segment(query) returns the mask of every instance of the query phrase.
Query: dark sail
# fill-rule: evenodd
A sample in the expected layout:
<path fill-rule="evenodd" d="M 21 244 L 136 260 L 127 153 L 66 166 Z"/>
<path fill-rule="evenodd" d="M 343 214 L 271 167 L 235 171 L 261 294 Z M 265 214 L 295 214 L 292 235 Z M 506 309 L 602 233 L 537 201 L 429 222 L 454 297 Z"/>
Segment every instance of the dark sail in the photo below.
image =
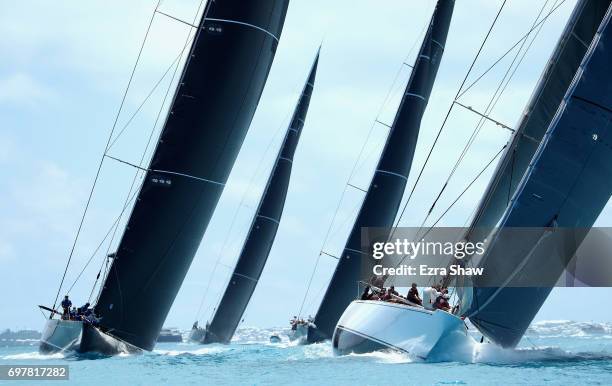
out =
<path fill-rule="evenodd" d="M 485 235 L 499 222 L 543 137 L 567 90 L 609 5 L 610 0 L 580 0 L 575 7 L 548 63 L 517 126 L 516 131 L 499 163 L 471 224 L 467 239 L 482 240 Z"/>
<path fill-rule="evenodd" d="M 289 184 L 294 154 L 304 125 L 314 85 L 319 55 L 318 52 L 293 115 L 256 212 L 234 270 L 216 311 L 211 322 L 207 326 L 204 343 L 229 343 L 242 317 L 264 268 L 275 238 L 282 214 Z"/>
<path fill-rule="evenodd" d="M 512 347 L 517 344 L 585 236 L 612 195 L 612 90 L 612 53 L 609 48 L 612 43 L 612 31 L 610 25 L 612 10 L 611 5 L 606 12 L 581 64 L 523 178 L 517 187 L 517 191 L 500 222 L 500 228 L 479 265 L 507 278 L 507 284 L 500 287 L 482 286 L 478 279 L 474 280 L 471 307 L 465 314 L 490 340 L 505 347 Z M 517 243 L 509 229 L 515 227 L 529 227 L 548 228 L 534 234 L 528 242 L 508 248 L 510 243 Z M 535 281 L 539 284 L 535 288 L 524 285 Z"/>
<path fill-rule="evenodd" d="M 454 0 L 439 0 L 434 11 L 427 33 L 422 43 L 403 97 L 393 123 L 378 165 L 348 239 L 314 320 L 315 328 L 308 328 L 308 342 L 314 342 L 331 338 L 336 324 L 342 313 L 354 298 L 358 281 L 361 275 L 361 227 L 391 227 L 396 216 L 405 188 L 412 162 L 418 137 L 421 120 L 431 92 L 442 56 L 451 20 L 454 4 Z"/>
<path fill-rule="evenodd" d="M 217 0 L 208 2 L 200 23 L 161 135 L 147 173 L 95 307 L 103 331 L 143 349 L 151 350 L 201 241 L 252 119 L 268 75 L 283 26 L 288 0 L 259 0 L 246 2 L 238 0 Z"/>

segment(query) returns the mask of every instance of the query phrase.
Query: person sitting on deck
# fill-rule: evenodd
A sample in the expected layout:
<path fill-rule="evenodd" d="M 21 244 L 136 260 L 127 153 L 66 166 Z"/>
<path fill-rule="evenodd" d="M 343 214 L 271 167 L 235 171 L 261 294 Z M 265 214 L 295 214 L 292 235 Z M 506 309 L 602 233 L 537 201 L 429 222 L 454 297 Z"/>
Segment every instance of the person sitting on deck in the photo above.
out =
<path fill-rule="evenodd" d="M 398 296 L 399 298 L 399 293 L 396 291 L 394 286 L 393 285 L 389 287 L 388 293 L 391 295 Z"/>
<path fill-rule="evenodd" d="M 372 294 L 370 294 L 370 286 L 366 286 L 360 298 L 362 300 L 370 300 L 372 296 Z"/>
<path fill-rule="evenodd" d="M 90 307 L 90 303 L 88 301 L 81 309 L 83 315 L 86 316 L 86 317 L 91 315 L 93 311 Z"/>
<path fill-rule="evenodd" d="M 448 290 L 444 287 L 441 292 L 441 294 L 436 300 L 434 304 L 434 309 L 439 309 L 447 312 L 450 310 L 450 306 L 448 302 L 449 295 L 448 294 Z"/>
<path fill-rule="evenodd" d="M 92 310 L 89 308 L 90 304 L 91 303 L 86 303 L 81 307 L 77 308 L 77 314 L 80 318 L 78 319 L 82 319 L 83 316 L 87 316 L 91 314 Z"/>
<path fill-rule="evenodd" d="M 441 294 L 441 292 L 439 292 L 440 286 L 436 285 L 432 285 L 432 286 L 424 290 L 424 301 L 422 305 L 427 309 L 431 310 L 434 309 L 434 305 L 436 301 Z"/>
<path fill-rule="evenodd" d="M 197 320 L 193 323 L 192 327 L 192 330 L 197 330 L 198 328 L 198 321 Z"/>
<path fill-rule="evenodd" d="M 70 307 L 72 306 L 72 302 L 69 300 L 69 296 L 67 295 L 65 295 L 65 296 L 62 302 L 61 301 L 61 306 L 63 309 L 62 319 L 67 320 L 69 319 L 70 315 Z"/>
<path fill-rule="evenodd" d="M 295 331 L 296 329 L 297 331 L 297 327 L 298 321 L 297 316 L 292 316 L 294 317 L 290 320 L 291 330 Z"/>
<path fill-rule="evenodd" d="M 391 289 L 387 290 L 384 288 L 381 290 L 383 291 L 383 295 L 381 296 L 381 300 L 386 301 L 390 301 L 393 299 L 393 295 L 391 291 Z"/>
<path fill-rule="evenodd" d="M 423 305 L 423 302 L 419 295 L 418 289 L 416 283 L 412 283 L 412 285 L 407 295 L 406 299 L 411 302 L 419 305 Z"/>
<path fill-rule="evenodd" d="M 77 315 L 77 311 L 76 307 L 72 307 L 72 309 L 70 311 L 70 320 L 75 320 Z"/>

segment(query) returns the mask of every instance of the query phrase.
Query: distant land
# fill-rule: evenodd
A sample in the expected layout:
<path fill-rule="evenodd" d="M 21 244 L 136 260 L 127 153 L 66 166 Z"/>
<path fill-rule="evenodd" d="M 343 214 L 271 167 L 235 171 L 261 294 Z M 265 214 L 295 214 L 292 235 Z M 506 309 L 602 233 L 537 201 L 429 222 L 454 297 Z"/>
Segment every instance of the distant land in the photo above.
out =
<path fill-rule="evenodd" d="M 32 330 L 23 330 L 13 331 L 9 329 L 0 332 L 0 341 L 14 340 L 29 339 L 40 339 L 41 335 L 40 331 Z"/>

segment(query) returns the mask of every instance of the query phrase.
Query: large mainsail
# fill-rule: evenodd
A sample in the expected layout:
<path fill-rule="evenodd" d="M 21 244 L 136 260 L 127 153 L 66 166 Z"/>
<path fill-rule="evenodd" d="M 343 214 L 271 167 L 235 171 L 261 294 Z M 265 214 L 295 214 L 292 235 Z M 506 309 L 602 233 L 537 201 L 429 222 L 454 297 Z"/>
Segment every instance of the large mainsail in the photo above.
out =
<path fill-rule="evenodd" d="M 95 307 L 103 331 L 142 349 L 151 350 L 190 265 L 221 194 L 256 109 L 270 69 L 281 33 L 289 0 L 215 0 L 207 3 L 154 154 Z"/>
<path fill-rule="evenodd" d="M 466 237 L 473 240 L 482 240 L 500 220 L 543 137 L 566 92 L 609 5 L 610 0 L 579 0 L 575 7 L 538 83 L 510 141 L 482 198 Z"/>
<path fill-rule="evenodd" d="M 204 343 L 229 343 L 240 321 L 254 291 L 264 268 L 275 238 L 280 222 L 288 189 L 294 155 L 305 121 L 314 86 L 319 56 L 318 52 L 294 112 L 256 212 L 237 262 L 228 284 L 213 317 L 211 322 L 207 325 Z"/>
<path fill-rule="evenodd" d="M 362 260 L 361 243 L 361 227 L 391 227 L 396 216 L 405 188 L 412 162 L 418 137 L 421 120 L 429 98 L 441 60 L 454 8 L 454 0 L 439 0 L 436 6 L 398 110 L 396 114 L 380 159 L 350 234 L 314 320 L 315 328 L 308 328 L 308 342 L 314 342 L 331 338 L 336 324 L 342 313 L 354 298 L 357 284 L 360 278 Z"/>
<path fill-rule="evenodd" d="M 551 289 L 612 194 L 612 77 L 610 71 L 612 67 L 612 28 L 610 24 L 612 6 L 606 1 L 607 9 L 579 67 L 527 170 L 500 221 L 500 229 L 488 248 L 479 265 L 506 279 L 505 284 L 497 287 L 480 285 L 479 279 L 474 280 L 471 306 L 464 314 L 492 341 L 505 347 L 513 347 L 519 342 L 529 324 L 549 294 Z M 539 231 L 528 233 L 528 242 L 516 245 L 515 232 L 509 230 L 517 227 L 538 227 Z M 581 2 L 579 6 L 590 5 L 601 11 L 604 1 Z M 596 22 L 594 17 L 587 17 L 589 23 Z"/>

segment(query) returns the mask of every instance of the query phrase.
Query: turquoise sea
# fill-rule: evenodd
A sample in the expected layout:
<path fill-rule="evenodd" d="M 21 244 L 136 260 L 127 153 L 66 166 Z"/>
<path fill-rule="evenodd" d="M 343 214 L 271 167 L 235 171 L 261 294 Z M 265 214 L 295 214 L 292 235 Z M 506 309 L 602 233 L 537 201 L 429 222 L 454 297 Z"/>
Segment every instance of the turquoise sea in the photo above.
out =
<path fill-rule="evenodd" d="M 70 373 L 70 381 L 39 381 L 35 383 L 20 381 L 3 382 L 21 385 L 31 384 L 120 385 L 176 385 L 187 384 L 210 385 L 287 385 L 296 384 L 319 385 L 464 385 L 526 384 L 531 385 L 612 384 L 612 323 L 548 321 L 533 324 L 518 349 L 504 350 L 485 343 L 475 343 L 469 347 L 458 347 L 443 360 L 424 361 L 393 352 L 381 352 L 363 355 L 334 356 L 329 342 L 305 346 L 290 344 L 283 329 L 240 328 L 231 345 L 200 345 L 188 343 L 162 343 L 151 353 L 104 358 L 88 356 L 40 355 L 37 351 L 37 341 L 0 341 L 0 364 L 68 364 Z M 269 343 L 269 335 L 279 333 L 284 341 L 276 344 Z M 475 339 L 481 337 L 472 329 Z"/>

